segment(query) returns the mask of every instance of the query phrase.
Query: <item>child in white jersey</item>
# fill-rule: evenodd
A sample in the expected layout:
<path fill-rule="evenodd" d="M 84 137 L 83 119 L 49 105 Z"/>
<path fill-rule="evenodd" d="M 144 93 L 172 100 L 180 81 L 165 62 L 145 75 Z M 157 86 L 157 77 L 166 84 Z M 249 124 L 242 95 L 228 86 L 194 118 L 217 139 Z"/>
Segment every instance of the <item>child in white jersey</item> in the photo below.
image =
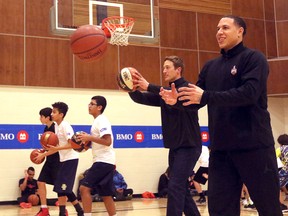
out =
<path fill-rule="evenodd" d="M 74 130 L 68 122 L 64 121 L 64 117 L 65 117 L 68 110 L 68 105 L 63 102 L 57 102 L 52 105 L 52 118 L 56 124 L 55 133 L 57 134 L 59 141 L 59 146 L 49 148 L 53 151 L 59 151 L 60 159 L 60 165 L 57 177 L 54 186 L 54 191 L 58 194 L 59 208 L 59 216 L 67 216 L 68 214 L 66 209 L 66 205 L 67 199 L 73 204 L 78 216 L 83 216 L 83 210 L 78 201 L 73 191 L 73 188 L 77 169 L 79 157 L 79 153 L 73 150 L 69 142 L 74 133 Z"/>
<path fill-rule="evenodd" d="M 102 96 L 95 96 L 91 98 L 91 102 L 88 104 L 89 112 L 93 117 L 94 119 L 91 129 L 90 134 L 84 133 L 77 136 L 83 142 L 92 141 L 92 148 L 93 164 L 82 182 L 80 187 L 80 191 L 84 212 L 84 216 L 92 216 L 92 200 L 90 192 L 92 188 L 96 187 L 105 204 L 106 209 L 109 215 L 110 216 L 116 216 L 116 210 L 114 201 L 112 197 L 113 195 L 113 176 L 115 168 L 115 153 L 113 149 L 113 135 L 111 125 L 107 118 L 103 114 L 107 104 L 106 99 Z"/>

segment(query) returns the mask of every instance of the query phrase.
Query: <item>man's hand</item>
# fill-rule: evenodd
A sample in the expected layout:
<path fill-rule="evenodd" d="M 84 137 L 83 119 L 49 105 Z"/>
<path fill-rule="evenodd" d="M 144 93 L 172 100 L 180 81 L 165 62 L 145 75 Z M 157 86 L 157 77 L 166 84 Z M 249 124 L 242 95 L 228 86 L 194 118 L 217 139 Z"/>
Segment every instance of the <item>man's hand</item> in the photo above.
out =
<path fill-rule="evenodd" d="M 200 104 L 201 99 L 204 91 L 199 87 L 193 84 L 189 84 L 188 87 L 183 87 L 179 88 L 179 101 L 186 101 L 182 104 L 185 106 L 187 106 L 193 104 Z"/>
<path fill-rule="evenodd" d="M 136 71 L 132 74 L 133 80 L 133 89 L 137 90 L 135 89 L 137 89 L 145 91 L 147 91 L 149 84 L 145 78 L 137 71 Z"/>
<path fill-rule="evenodd" d="M 174 83 L 172 83 L 171 86 L 171 90 L 167 90 L 162 87 L 161 88 L 159 94 L 165 102 L 166 104 L 171 105 L 175 105 L 177 103 L 178 93 L 177 91 Z"/>
<path fill-rule="evenodd" d="M 28 174 L 28 170 L 26 168 L 24 171 L 24 178 L 27 180 L 29 176 Z"/>

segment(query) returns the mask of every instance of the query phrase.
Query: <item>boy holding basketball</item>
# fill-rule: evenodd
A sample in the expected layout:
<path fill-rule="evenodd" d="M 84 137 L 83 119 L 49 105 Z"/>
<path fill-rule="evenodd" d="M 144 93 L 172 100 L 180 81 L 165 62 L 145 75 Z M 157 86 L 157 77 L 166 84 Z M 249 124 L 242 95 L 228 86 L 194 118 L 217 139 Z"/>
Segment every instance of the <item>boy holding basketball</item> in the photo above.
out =
<path fill-rule="evenodd" d="M 51 155 L 48 155 L 48 151 L 46 151 L 46 152 L 42 154 L 37 156 L 37 159 L 44 158 L 46 155 L 46 160 L 44 166 L 43 166 L 41 171 L 37 182 L 38 186 L 38 193 L 40 197 L 41 207 L 40 211 L 38 212 L 37 216 L 42 216 L 49 215 L 47 204 L 46 193 L 47 195 L 46 188 L 46 184 L 49 184 L 54 185 L 55 180 L 58 172 L 58 168 L 60 163 L 59 158 L 59 153 L 57 152 L 52 153 L 50 150 L 49 154 Z M 44 132 L 49 131 L 55 133 L 55 124 L 52 120 L 52 115 L 51 117 L 52 109 L 49 107 L 48 107 L 41 109 L 39 112 L 40 118 L 40 122 L 45 125 Z"/>
<path fill-rule="evenodd" d="M 83 180 L 80 187 L 80 191 L 84 212 L 84 216 L 92 216 L 92 206 L 91 189 L 96 186 L 98 191 L 104 202 L 107 211 L 110 216 L 116 216 L 116 210 L 113 198 L 112 197 L 114 193 L 113 188 L 113 176 L 115 168 L 115 153 L 113 149 L 113 135 L 111 125 L 107 118 L 103 114 L 107 103 L 105 97 L 101 96 L 95 96 L 91 98 L 91 101 L 88 105 L 89 113 L 93 116 L 94 120 L 92 125 L 90 134 L 84 133 L 79 134 L 77 137 L 83 142 L 92 141 L 92 148 L 93 164 L 90 169 L 88 173 Z"/>
<path fill-rule="evenodd" d="M 57 134 L 59 141 L 59 145 L 55 147 L 53 146 L 50 147 L 48 152 L 50 151 L 54 152 L 59 151 L 60 160 L 59 169 L 56 179 L 54 183 L 54 191 L 58 194 L 59 208 L 59 216 L 67 216 L 68 214 L 66 209 L 66 205 L 67 199 L 73 204 L 78 216 L 83 216 L 83 211 L 73 191 L 73 187 L 75 179 L 78 163 L 79 157 L 79 153 L 73 150 L 69 144 L 68 140 L 70 140 L 74 133 L 73 129 L 69 123 L 63 120 L 65 117 L 68 110 L 68 105 L 63 102 L 57 102 L 52 105 L 52 118 L 56 125 L 56 129 L 55 133 Z"/>

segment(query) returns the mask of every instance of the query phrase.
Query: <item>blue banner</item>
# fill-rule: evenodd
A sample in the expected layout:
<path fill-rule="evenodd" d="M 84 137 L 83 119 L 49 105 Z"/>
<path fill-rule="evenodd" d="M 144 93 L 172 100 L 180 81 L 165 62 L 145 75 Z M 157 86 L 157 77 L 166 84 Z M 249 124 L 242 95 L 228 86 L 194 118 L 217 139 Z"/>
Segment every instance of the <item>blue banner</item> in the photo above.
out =
<path fill-rule="evenodd" d="M 161 126 L 112 126 L 114 137 L 114 148 L 163 148 L 163 140 Z M 44 128 L 44 125 L 20 125 L 4 124 L 0 124 L 0 149 L 32 149 L 41 148 L 41 145 L 39 141 Z M 202 145 L 209 146 L 210 142 L 208 128 L 204 126 L 205 127 L 201 127 Z M 84 131 L 88 133 L 90 132 L 90 125 L 72 125 L 74 131 Z"/>

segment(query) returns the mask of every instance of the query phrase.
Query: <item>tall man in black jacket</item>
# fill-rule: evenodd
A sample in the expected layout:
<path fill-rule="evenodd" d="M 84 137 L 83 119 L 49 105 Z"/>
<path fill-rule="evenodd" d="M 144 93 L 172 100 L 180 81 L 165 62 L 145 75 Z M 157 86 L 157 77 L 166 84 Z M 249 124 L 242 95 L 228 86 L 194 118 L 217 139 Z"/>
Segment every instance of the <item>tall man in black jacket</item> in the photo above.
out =
<path fill-rule="evenodd" d="M 170 105 L 185 101 L 181 107 L 198 104 L 208 106 L 210 142 L 209 180 L 208 185 L 209 190 L 208 197 L 209 216 L 240 216 L 240 210 L 239 199 L 243 182 L 245 184 L 260 216 L 281 216 L 279 197 L 279 180 L 272 132 L 269 113 L 267 109 L 267 81 L 269 70 L 267 61 L 264 55 L 257 51 L 248 48 L 243 45 L 243 37 L 246 32 L 246 24 L 242 18 L 230 15 L 222 17 L 217 26 L 216 38 L 221 51 L 221 56 L 206 63 L 200 73 L 198 83 L 179 89 L 179 95 L 172 83 L 172 91 L 161 90 L 161 96 Z M 282 205 L 283 211 L 286 206 Z"/>
<path fill-rule="evenodd" d="M 159 94 L 161 87 L 147 82 L 140 73 L 134 74 L 136 85 L 145 91 L 141 92 L 137 90 L 129 93 L 130 96 L 134 102 L 151 106 L 157 106 L 161 108 L 162 130 L 164 146 L 169 149 L 169 156 L 170 178 L 168 190 L 167 216 L 182 216 L 182 212 L 188 216 L 199 216 L 200 214 L 194 201 L 188 190 L 188 178 L 192 172 L 195 165 L 201 153 L 201 143 L 200 128 L 198 122 L 198 111 L 199 105 L 195 105 L 195 109 L 191 110 L 185 109 L 173 109 L 162 100 Z M 182 59 L 176 56 L 169 56 L 165 58 L 163 66 L 163 74 L 165 81 L 170 83 L 174 82 L 177 88 L 185 86 L 188 86 L 188 82 L 182 77 L 184 70 L 184 65 Z"/>

